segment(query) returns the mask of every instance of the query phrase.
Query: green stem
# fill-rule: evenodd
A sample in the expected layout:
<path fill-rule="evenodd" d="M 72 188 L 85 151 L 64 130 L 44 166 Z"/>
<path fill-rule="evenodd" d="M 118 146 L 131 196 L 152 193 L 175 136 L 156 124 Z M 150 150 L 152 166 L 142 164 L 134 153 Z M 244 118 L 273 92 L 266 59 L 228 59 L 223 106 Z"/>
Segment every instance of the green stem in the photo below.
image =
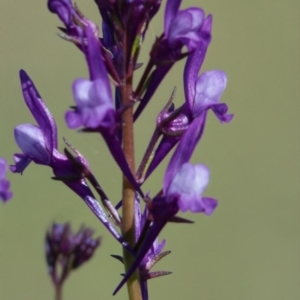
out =
<path fill-rule="evenodd" d="M 123 194 L 122 217 L 121 230 L 122 228 L 122 234 L 124 238 L 130 245 L 133 249 L 135 242 L 134 212 L 135 206 L 135 191 L 127 179 L 123 175 Z M 129 107 L 123 114 L 123 148 L 124 154 L 132 173 L 135 174 L 134 147 L 133 117 L 133 107 Z M 126 67 L 126 61 L 124 58 L 123 69 L 124 81 L 121 87 L 122 105 L 128 105 L 132 103 L 132 98 L 131 100 L 132 92 L 133 66 L 131 61 L 127 72 Z M 138 272 L 136 271 L 127 282 L 128 295 L 130 300 L 142 300 L 141 290 L 139 280 Z M 126 273 L 128 269 L 129 269 L 133 262 L 134 258 L 124 247 L 123 249 L 123 254 L 125 269 Z M 127 58 L 126 39 L 126 35 L 125 33 L 123 47 L 123 57 Z"/>

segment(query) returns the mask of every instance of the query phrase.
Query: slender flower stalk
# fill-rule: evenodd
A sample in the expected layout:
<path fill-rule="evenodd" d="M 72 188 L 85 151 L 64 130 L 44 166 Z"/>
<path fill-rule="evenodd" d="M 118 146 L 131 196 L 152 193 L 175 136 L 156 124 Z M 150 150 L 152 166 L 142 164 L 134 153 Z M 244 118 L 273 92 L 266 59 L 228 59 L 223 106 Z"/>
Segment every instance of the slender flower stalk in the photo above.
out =
<path fill-rule="evenodd" d="M 55 300 L 61 300 L 62 298 L 62 286 L 60 285 L 56 285 L 55 288 Z"/>

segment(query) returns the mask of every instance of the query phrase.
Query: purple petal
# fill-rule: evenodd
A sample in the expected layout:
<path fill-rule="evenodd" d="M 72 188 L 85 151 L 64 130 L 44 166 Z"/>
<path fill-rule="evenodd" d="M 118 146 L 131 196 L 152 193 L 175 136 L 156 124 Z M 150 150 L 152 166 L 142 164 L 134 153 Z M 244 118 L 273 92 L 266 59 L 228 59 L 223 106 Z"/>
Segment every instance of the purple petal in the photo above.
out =
<path fill-rule="evenodd" d="M 92 81 L 85 79 L 76 79 L 73 84 L 73 94 L 76 105 L 76 112 L 80 117 L 81 123 L 84 127 L 91 128 L 96 128 L 100 126 L 107 127 L 114 125 L 114 119 L 111 113 L 114 110 L 112 101 L 111 96 L 103 86 L 101 80 Z M 72 128 L 79 124 L 79 118 L 74 117 L 74 115 L 67 113 L 66 117 L 67 125 Z"/>
<path fill-rule="evenodd" d="M 67 126 L 71 129 L 76 129 L 82 126 L 82 122 L 81 117 L 76 111 L 70 111 L 70 110 L 65 113 L 65 119 Z"/>
<path fill-rule="evenodd" d="M 178 205 L 181 211 L 184 212 L 188 210 L 192 212 L 200 212 L 204 211 L 204 208 L 201 195 L 206 188 L 209 182 L 209 171 L 207 167 L 203 165 L 192 165 L 188 163 L 184 163 L 178 171 L 178 172 L 173 179 L 166 193 L 166 197 L 172 198 L 172 196 L 177 194 L 178 198 Z"/>
<path fill-rule="evenodd" d="M 206 188 L 209 182 L 209 171 L 207 167 L 203 165 L 199 164 L 197 165 L 193 165 L 189 163 L 184 163 L 178 171 L 171 183 L 166 193 L 168 195 L 175 193 L 182 194 L 197 195 L 201 195 Z"/>
<path fill-rule="evenodd" d="M 211 106 L 211 108 L 217 117 L 221 122 L 221 123 L 226 122 L 224 123 L 229 123 L 232 119 L 234 115 L 232 114 L 227 114 L 228 108 L 228 106 L 224 103 L 219 103 L 221 104 L 216 104 Z"/>
<path fill-rule="evenodd" d="M 10 170 L 14 173 L 20 173 L 22 174 L 25 169 L 29 164 L 32 160 L 26 155 L 17 153 L 18 154 L 14 154 L 14 159 L 15 165 L 11 165 L 10 168 Z"/>
<path fill-rule="evenodd" d="M 169 33 L 169 27 L 172 21 L 175 17 L 177 12 L 178 12 L 181 2 L 181 0 L 168 0 L 166 4 L 166 6 L 164 18 L 164 31 L 166 35 L 168 31 Z"/>
<path fill-rule="evenodd" d="M 34 85 L 32 81 L 24 70 L 20 70 L 20 78 L 22 86 L 23 95 L 26 103 L 33 116 L 37 122 L 45 138 L 50 154 L 51 155 L 53 148 L 57 148 L 57 130 L 55 120 L 46 106 Z"/>
<path fill-rule="evenodd" d="M 52 13 L 56 13 L 61 20 L 65 25 L 67 27 L 71 26 L 73 23 L 72 16 L 72 12 L 73 8 L 72 3 L 70 0 L 48 0 L 48 8 Z"/>
<path fill-rule="evenodd" d="M 112 99 L 111 91 L 108 77 L 106 68 L 101 55 L 101 45 L 99 39 L 95 35 L 95 34 L 90 26 L 86 26 L 86 31 L 87 43 L 88 41 L 86 52 L 86 57 L 89 68 L 90 74 L 90 78 L 92 81 L 99 80 L 102 87 L 102 92 L 110 99 Z"/>
<path fill-rule="evenodd" d="M 15 140 L 19 147 L 25 155 L 33 160 L 37 163 L 48 165 L 50 164 L 51 158 L 50 153 L 51 153 L 47 147 L 45 140 L 44 135 L 40 128 L 31 124 L 23 124 L 16 127 L 14 131 Z"/>
<path fill-rule="evenodd" d="M 204 130 L 206 117 L 206 112 L 202 112 L 197 118 L 195 118 L 181 139 L 168 165 L 164 178 L 164 182 L 163 186 L 164 194 L 167 191 L 171 182 L 178 172 L 184 163 L 188 162 L 197 144 L 201 138 Z"/>
<path fill-rule="evenodd" d="M 213 18 L 211 14 L 207 16 L 204 21 L 202 26 L 201 31 L 203 33 L 209 34 L 210 36 L 212 28 L 212 24 Z"/>
<path fill-rule="evenodd" d="M 202 9 L 196 8 L 190 8 L 185 10 L 178 12 L 176 16 L 172 21 L 170 25 L 169 30 L 167 33 L 167 37 L 170 44 L 173 45 L 178 41 L 180 41 L 187 46 L 189 51 L 192 51 L 197 48 L 201 40 L 201 35 L 200 37 L 199 31 L 202 25 L 204 18 L 204 13 Z"/>
<path fill-rule="evenodd" d="M 216 199 L 212 198 L 204 197 L 203 199 L 202 197 L 202 202 L 203 212 L 207 215 L 211 215 L 217 206 L 218 205 L 218 201 Z"/>
<path fill-rule="evenodd" d="M 79 109 L 80 108 L 86 106 L 93 108 L 94 107 L 101 103 L 101 98 L 100 100 L 97 96 L 96 86 L 93 81 L 91 81 L 87 79 L 76 79 L 73 83 L 73 93 L 75 101 Z"/>
<path fill-rule="evenodd" d="M 227 83 L 227 78 L 226 74 L 222 71 L 217 70 L 208 71 L 201 74 L 197 80 L 196 85 L 196 91 L 193 109 L 194 116 L 198 116 L 200 112 L 209 108 L 213 105 L 218 104 L 222 94 L 226 87 Z"/>

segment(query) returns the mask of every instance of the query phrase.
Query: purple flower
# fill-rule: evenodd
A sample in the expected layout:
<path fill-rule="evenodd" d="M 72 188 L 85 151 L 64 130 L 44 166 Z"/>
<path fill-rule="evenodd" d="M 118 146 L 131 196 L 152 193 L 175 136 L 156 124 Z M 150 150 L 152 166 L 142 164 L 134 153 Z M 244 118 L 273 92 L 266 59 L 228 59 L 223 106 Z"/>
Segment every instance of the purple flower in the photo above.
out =
<path fill-rule="evenodd" d="M 204 20 L 204 12 L 202 9 L 194 7 L 188 8 L 184 10 L 178 11 L 182 0 L 168 0 L 166 5 L 164 25 L 164 32 L 167 39 L 169 43 L 170 47 L 182 47 L 182 45 L 186 45 L 189 51 L 192 51 L 198 47 L 201 41 L 201 36 L 199 33 Z"/>
<path fill-rule="evenodd" d="M 101 241 L 101 237 L 91 238 L 94 232 L 91 228 L 86 228 L 82 226 L 76 234 L 73 233 L 69 224 L 57 224 L 55 222 L 45 235 L 45 249 L 46 259 L 50 276 L 55 286 L 61 286 L 72 270 L 76 269 L 89 260 L 93 256 L 95 251 L 99 246 Z"/>
<path fill-rule="evenodd" d="M 152 49 L 150 54 L 151 58 L 151 63 L 157 66 L 153 72 L 146 92 L 142 99 L 140 104 L 135 112 L 134 117 L 136 120 L 142 112 L 155 92 L 160 83 L 172 67 L 175 62 L 187 56 L 189 57 L 197 51 L 201 51 L 204 60 L 204 58 L 206 51 L 211 39 L 211 34 L 212 16 L 208 15 L 205 19 L 203 10 L 199 8 L 194 7 L 179 11 L 181 0 L 168 0 L 166 6 L 164 28 L 164 34 L 157 40 Z M 183 46 L 188 47 L 188 53 L 182 53 Z"/>
<path fill-rule="evenodd" d="M 25 71 L 21 70 L 20 73 L 23 95 L 26 103 L 28 107 L 38 124 L 38 126 L 30 124 L 23 124 L 16 127 L 14 131 L 16 141 L 18 145 L 22 150 L 23 154 L 15 154 L 15 165 L 11 167 L 11 171 L 15 173 L 22 173 L 31 161 L 33 161 L 38 164 L 48 165 L 54 167 L 54 168 L 59 166 L 58 160 L 61 158 L 57 150 L 57 130 L 55 121 L 51 114 L 45 105 L 33 83 Z"/>
<path fill-rule="evenodd" d="M 25 101 L 30 111 L 37 122 L 38 126 L 30 124 L 22 124 L 17 126 L 14 131 L 15 139 L 23 153 L 18 153 L 14 155 L 15 164 L 10 167 L 12 172 L 17 173 L 22 173 L 31 161 L 35 162 L 35 163 L 51 167 L 55 176 L 65 178 L 64 183 L 82 197 L 91 196 L 92 195 L 83 178 L 80 172 L 68 158 L 57 150 L 57 130 L 55 120 L 46 106 L 33 83 L 25 71 L 21 70 L 20 73 L 20 78 L 22 86 L 22 90 Z M 78 161 L 88 167 L 88 161 L 75 149 Z"/>
<path fill-rule="evenodd" d="M 201 115 L 194 119 L 180 141 L 167 167 L 164 178 L 163 189 L 163 193 L 166 203 L 172 203 L 176 202 L 177 208 L 183 212 L 189 210 L 192 212 L 203 212 L 208 215 L 212 213 L 217 204 L 216 200 L 209 198 L 203 198 L 202 195 L 208 184 L 209 180 L 209 170 L 203 165 L 191 165 L 189 162 L 195 148 L 203 135 L 206 113 L 205 111 Z"/>
<path fill-rule="evenodd" d="M 158 39 L 151 52 L 151 57 L 159 66 L 162 62 L 171 64 L 185 56 L 181 53 L 183 46 L 186 46 L 189 52 L 190 53 L 198 49 L 204 41 L 210 42 L 210 32 L 203 30 L 203 25 L 205 22 L 205 12 L 200 8 L 192 7 L 179 11 L 181 0 L 167 0 L 164 18 L 164 34 Z M 206 17 L 211 19 L 211 16 Z"/>
<path fill-rule="evenodd" d="M 22 86 L 23 95 L 26 103 L 33 116 L 37 122 L 38 126 L 30 124 L 22 124 L 17 126 L 14 131 L 15 139 L 23 154 L 14 154 L 15 165 L 11 165 L 11 171 L 15 173 L 22 173 L 27 166 L 32 161 L 38 164 L 49 166 L 53 169 L 53 172 L 56 176 L 68 178 L 74 178 L 74 181 L 81 185 L 81 181 L 82 175 L 68 159 L 65 155 L 61 154 L 57 149 L 57 130 L 55 120 L 46 106 L 33 83 L 25 71 L 21 70 L 20 73 L 20 78 Z M 77 150 L 78 160 L 84 165 L 89 166 L 87 161 Z M 72 185 L 71 180 L 69 185 Z"/>
<path fill-rule="evenodd" d="M 8 166 L 6 161 L 4 158 L 0 157 L 0 200 L 2 200 L 2 202 L 6 202 L 12 198 L 12 192 L 8 189 L 10 189 L 10 182 L 6 179 L 6 175 L 8 168 Z"/>
<path fill-rule="evenodd" d="M 168 188 L 165 192 L 167 198 L 172 199 L 174 195 L 178 195 L 178 199 L 177 202 L 179 207 L 182 212 L 189 210 L 192 212 L 205 212 L 208 216 L 212 213 L 217 204 L 216 202 L 208 200 L 205 198 L 203 199 L 201 195 L 207 186 L 209 181 L 209 172 L 208 168 L 203 165 L 192 165 L 188 163 L 184 163 L 181 167 L 178 172 L 172 180 Z"/>
<path fill-rule="evenodd" d="M 87 46 L 85 52 L 90 74 L 90 80 L 86 79 L 78 79 L 74 81 L 72 89 L 76 107 L 75 111 L 68 111 L 66 114 L 66 122 L 69 127 L 73 129 L 82 126 L 94 129 L 100 127 L 110 128 L 114 129 L 115 123 L 115 117 L 111 90 L 106 68 L 102 59 L 100 49 L 101 46 L 99 40 L 94 35 L 91 28 L 87 26 L 85 31 L 87 40 Z"/>

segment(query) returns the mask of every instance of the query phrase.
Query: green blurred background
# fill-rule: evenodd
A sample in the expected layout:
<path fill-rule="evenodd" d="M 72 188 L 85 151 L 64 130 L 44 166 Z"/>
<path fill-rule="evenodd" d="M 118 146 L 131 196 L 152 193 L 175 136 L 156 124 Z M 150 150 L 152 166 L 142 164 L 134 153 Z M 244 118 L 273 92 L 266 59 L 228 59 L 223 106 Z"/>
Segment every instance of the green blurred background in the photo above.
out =
<path fill-rule="evenodd" d="M 156 270 L 171 270 L 173 275 L 149 281 L 150 299 L 192 299 L 215 300 L 233 299 L 254 300 L 300 300 L 300 212 L 299 189 L 300 170 L 299 109 L 300 83 L 299 56 L 300 45 L 299 24 L 300 1 L 257 0 L 253 1 L 215 0 L 191 1 L 183 1 L 182 7 L 197 5 L 214 16 L 213 38 L 202 70 L 221 69 L 228 73 L 228 86 L 222 99 L 236 116 L 230 124 L 222 126 L 210 112 L 204 136 L 192 160 L 207 164 L 211 171 L 211 182 L 206 194 L 218 198 L 220 206 L 211 217 L 187 214 L 183 216 L 197 221 L 195 225 L 168 225 L 159 237 L 167 239 L 166 250 L 173 250 L 171 254 L 157 265 Z M 93 170 L 113 202 L 120 200 L 120 175 L 100 137 L 68 130 L 63 120 L 64 110 L 73 103 L 70 86 L 74 78 L 87 76 L 87 68 L 82 54 L 72 45 L 56 36 L 60 22 L 57 17 L 47 11 L 46 2 L 33 0 L 21 1 L 0 0 L 1 105 L 0 116 L 0 154 L 12 162 L 12 156 L 18 149 L 14 142 L 13 129 L 17 124 L 34 122 L 23 101 L 18 76 L 19 69 L 24 68 L 32 78 L 58 123 L 61 151 L 64 146 L 61 138 L 64 136 L 88 158 Z M 32 164 L 22 176 L 10 174 L 14 199 L 0 208 L 0 299 L 53 299 L 53 293 L 44 258 L 43 240 L 46 228 L 54 221 L 61 222 L 70 221 L 76 229 L 83 223 L 96 229 L 97 234 L 103 236 L 103 244 L 93 260 L 71 275 L 65 286 L 64 300 L 89 299 L 111 299 L 112 291 L 121 278 L 122 266 L 108 255 L 121 253 L 120 247 L 113 241 L 80 199 L 62 184 L 51 180 L 51 169 Z M 166 102 L 174 86 L 177 85 L 176 104 L 183 102 L 182 72 L 184 61 L 176 65 L 156 94 L 146 113 L 136 124 L 137 163 L 140 159 L 152 132 L 157 113 Z M 140 62 L 146 62 L 150 45 L 161 32 L 164 4 L 150 26 Z M 95 22 L 100 25 L 100 17 L 93 1 L 76 0 L 81 10 Z M 166 163 L 164 163 L 144 187 L 155 193 L 160 187 Z M 114 299 L 127 299 L 125 288 Z"/>

